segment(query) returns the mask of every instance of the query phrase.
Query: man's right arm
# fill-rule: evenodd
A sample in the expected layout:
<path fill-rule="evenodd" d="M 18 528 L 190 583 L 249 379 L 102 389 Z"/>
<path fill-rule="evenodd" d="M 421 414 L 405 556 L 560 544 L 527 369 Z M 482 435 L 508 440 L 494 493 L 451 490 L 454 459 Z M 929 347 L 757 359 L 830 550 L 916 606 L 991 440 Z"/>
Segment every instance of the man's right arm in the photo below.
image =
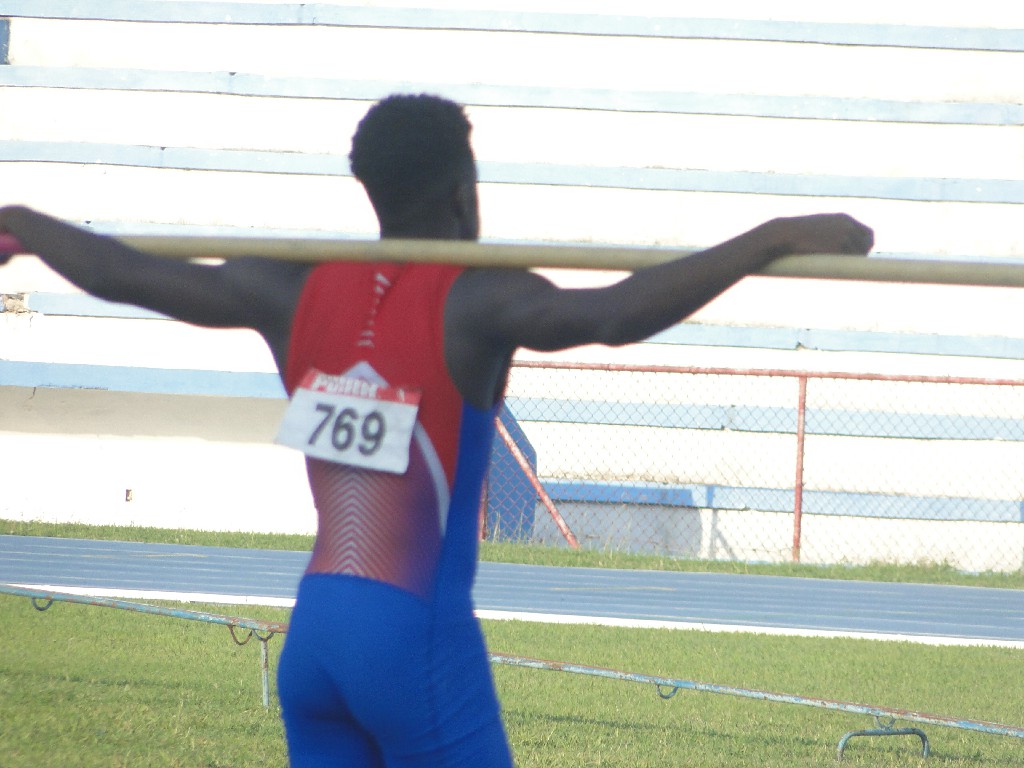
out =
<path fill-rule="evenodd" d="M 0 207 L 0 231 L 14 236 L 28 253 L 32 253 L 72 283 L 98 298 L 140 306 L 186 322 L 209 327 L 250 327 L 264 332 L 289 321 L 307 267 L 255 259 L 234 260 L 216 267 L 143 254 L 112 238 L 99 235 L 22 206 Z"/>

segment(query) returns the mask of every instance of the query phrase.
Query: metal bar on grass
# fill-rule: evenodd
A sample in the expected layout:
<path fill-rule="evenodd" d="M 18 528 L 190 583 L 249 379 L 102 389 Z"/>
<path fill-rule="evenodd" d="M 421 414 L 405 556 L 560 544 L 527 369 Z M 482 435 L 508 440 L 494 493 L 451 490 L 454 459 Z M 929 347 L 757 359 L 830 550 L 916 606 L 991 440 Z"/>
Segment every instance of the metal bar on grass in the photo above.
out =
<path fill-rule="evenodd" d="M 490 652 L 489 659 L 494 664 L 601 677 L 614 680 L 654 685 L 662 699 L 672 698 L 680 689 L 741 697 L 750 699 L 802 705 L 837 711 L 889 719 L 888 730 L 898 720 L 928 724 L 1024 739 L 1024 727 L 937 715 L 913 711 L 734 687 L 674 678 L 621 671 L 572 663 L 550 661 Z M 0 593 L 30 598 L 38 610 L 47 610 L 54 601 L 77 603 L 226 625 L 232 629 L 232 637 L 236 627 L 246 629 L 264 644 L 276 633 L 285 634 L 288 629 L 287 623 L 254 620 L 103 598 L 0 584 Z M 269 707 L 269 693 L 264 675 L 264 704 Z M 261 660 L 261 666 L 266 671 L 267 663 L 265 655 Z M 843 745 L 850 736 L 861 734 L 854 732 L 844 737 Z M 236 636 L 235 641 L 244 644 L 249 638 L 240 641 Z M 46 601 L 43 606 L 38 605 L 39 600 Z"/>
<path fill-rule="evenodd" d="M 254 637 L 261 642 L 262 701 L 265 708 L 269 708 L 269 669 L 268 642 L 276 634 L 284 634 L 287 630 L 287 623 L 265 621 L 184 609 L 166 607 L 102 597 L 20 587 L 7 584 L 0 584 L 0 593 L 29 598 L 36 610 L 45 611 L 56 601 L 118 609 L 139 613 L 227 626 L 235 643 L 242 646 Z M 236 633 L 236 629 L 247 630 L 247 634 L 240 638 Z"/>
<path fill-rule="evenodd" d="M 758 700 L 801 705 L 851 713 L 969 730 L 1024 739 L 1024 727 L 974 720 L 955 718 L 907 710 L 882 707 L 712 684 L 666 677 L 633 673 L 572 663 L 549 661 L 494 653 L 490 654 L 491 663 L 601 677 L 615 680 L 655 685 L 663 698 L 670 698 L 678 689 L 728 695 Z"/>

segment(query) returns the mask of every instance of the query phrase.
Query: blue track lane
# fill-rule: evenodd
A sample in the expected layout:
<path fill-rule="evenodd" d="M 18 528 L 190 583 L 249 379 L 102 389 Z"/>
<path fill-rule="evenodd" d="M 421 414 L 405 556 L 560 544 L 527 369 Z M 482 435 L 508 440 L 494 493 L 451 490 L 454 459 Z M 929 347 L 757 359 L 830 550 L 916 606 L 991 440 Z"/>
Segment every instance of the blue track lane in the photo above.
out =
<path fill-rule="evenodd" d="M 1024 645 L 1024 590 L 719 574 L 550 567 L 483 562 L 480 566 L 474 597 L 479 611 L 531 614 L 575 620 L 640 621 L 733 630 L 902 637 L 937 642 L 992 642 Z M 155 597 L 155 593 L 237 598 L 239 602 L 279 601 L 292 599 L 307 559 L 307 553 L 11 536 L 0 536 L 0 583 L 92 591 L 108 595 Z"/>

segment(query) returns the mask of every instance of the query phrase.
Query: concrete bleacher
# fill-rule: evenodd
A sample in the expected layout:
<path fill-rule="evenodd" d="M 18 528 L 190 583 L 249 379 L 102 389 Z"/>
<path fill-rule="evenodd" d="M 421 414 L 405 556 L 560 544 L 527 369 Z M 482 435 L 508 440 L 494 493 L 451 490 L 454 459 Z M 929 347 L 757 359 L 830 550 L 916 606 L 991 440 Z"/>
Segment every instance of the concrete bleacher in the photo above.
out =
<path fill-rule="evenodd" d="M 894 4 L 871 2 L 840 12 L 820 3 L 673 2 L 599 3 L 584 12 L 578 3 L 440 2 L 414 9 L 399 4 L 7 0 L 0 36 L 0 203 L 26 203 L 100 231 L 374 237 L 373 215 L 347 165 L 348 141 L 371 101 L 395 91 L 445 94 L 468 105 L 480 169 L 484 240 L 499 242 L 608 243 L 691 249 L 713 244 L 776 215 L 846 210 L 876 228 L 878 253 L 906 258 L 1022 260 L 1024 81 L 1024 11 L 995 1 L 907 12 Z M 251 332 L 202 330 L 86 297 L 29 258 L 0 269 L 0 392 L 5 416 L 0 451 L 8 468 L 0 516 L 308 532 L 314 523 L 300 461 L 268 443 L 283 403 L 269 355 Z M 751 278 L 651 345 L 550 356 L 524 352 L 521 358 L 1024 378 L 1019 293 L 1006 289 L 871 285 Z M 616 275 L 550 272 L 568 286 L 610 279 Z M 703 503 L 702 489 L 730 487 L 710 479 L 691 489 L 690 502 Z M 589 478 L 554 489 L 573 502 Z"/>

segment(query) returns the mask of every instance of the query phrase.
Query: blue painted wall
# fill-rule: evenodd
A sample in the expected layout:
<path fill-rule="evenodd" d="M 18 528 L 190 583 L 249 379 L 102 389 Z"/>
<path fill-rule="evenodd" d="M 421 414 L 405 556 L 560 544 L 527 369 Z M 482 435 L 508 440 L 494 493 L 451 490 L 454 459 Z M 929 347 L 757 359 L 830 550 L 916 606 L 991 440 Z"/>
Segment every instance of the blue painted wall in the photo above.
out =
<path fill-rule="evenodd" d="M 496 435 L 493 443 L 491 465 L 487 482 L 487 533 L 490 540 L 517 541 L 527 541 L 532 534 L 537 495 L 530 482 L 500 435 Z M 526 457 L 535 474 L 537 463 L 536 452 L 507 406 L 503 406 L 500 415 L 501 421 L 519 449 Z"/>

